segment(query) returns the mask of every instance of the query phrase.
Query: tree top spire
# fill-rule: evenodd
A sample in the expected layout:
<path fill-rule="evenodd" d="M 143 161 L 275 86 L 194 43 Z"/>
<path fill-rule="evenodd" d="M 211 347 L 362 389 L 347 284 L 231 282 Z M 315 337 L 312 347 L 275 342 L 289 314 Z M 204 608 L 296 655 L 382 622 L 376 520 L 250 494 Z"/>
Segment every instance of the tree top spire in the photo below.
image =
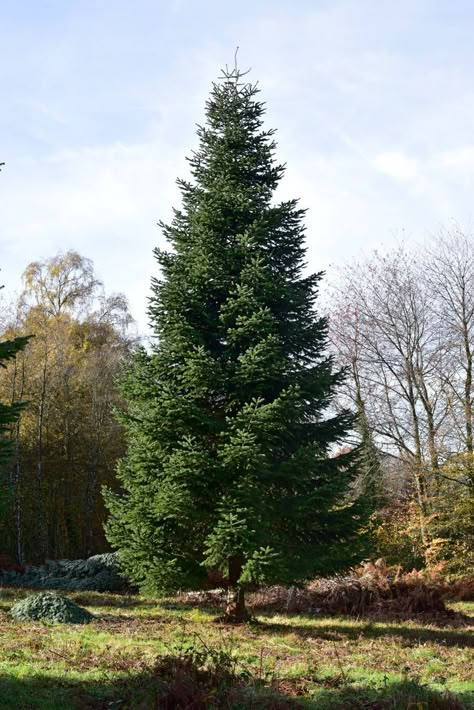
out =
<path fill-rule="evenodd" d="M 225 69 L 221 70 L 222 74 L 219 78 L 224 81 L 229 83 L 234 82 L 236 87 L 243 86 L 245 82 L 241 82 L 240 79 L 247 75 L 251 71 L 251 67 L 245 71 L 240 71 L 238 66 L 237 55 L 239 50 L 239 46 L 237 46 L 234 55 L 234 67 L 230 70 L 228 64 L 226 64 Z"/>

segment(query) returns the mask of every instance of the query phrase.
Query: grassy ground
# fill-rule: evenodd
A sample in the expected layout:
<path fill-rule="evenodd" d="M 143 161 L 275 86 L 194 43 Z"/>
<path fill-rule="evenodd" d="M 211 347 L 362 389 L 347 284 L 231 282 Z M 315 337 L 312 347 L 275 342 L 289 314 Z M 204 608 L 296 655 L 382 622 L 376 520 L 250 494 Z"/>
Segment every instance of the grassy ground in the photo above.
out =
<path fill-rule="evenodd" d="M 293 697 L 300 707 L 324 710 L 343 708 L 384 708 L 422 710 L 449 708 L 474 708 L 474 626 L 439 627 L 418 622 L 386 623 L 340 618 L 320 618 L 271 614 L 259 616 L 256 624 L 228 628 L 214 622 L 214 612 L 165 602 L 154 602 L 134 597 L 82 593 L 69 595 L 93 613 L 97 619 L 88 626 L 68 626 L 13 622 L 7 614 L 10 606 L 27 592 L 0 589 L 0 708 L 59 710 L 78 708 L 142 708 L 165 707 L 152 698 L 158 675 L 152 673 L 160 656 L 188 654 L 205 648 L 215 657 L 232 658 L 235 672 L 249 684 L 266 682 L 282 694 Z M 457 610 L 474 614 L 474 604 L 458 603 Z M 268 704 L 251 707 L 278 707 Z M 251 706 L 239 704 L 240 709 Z"/>

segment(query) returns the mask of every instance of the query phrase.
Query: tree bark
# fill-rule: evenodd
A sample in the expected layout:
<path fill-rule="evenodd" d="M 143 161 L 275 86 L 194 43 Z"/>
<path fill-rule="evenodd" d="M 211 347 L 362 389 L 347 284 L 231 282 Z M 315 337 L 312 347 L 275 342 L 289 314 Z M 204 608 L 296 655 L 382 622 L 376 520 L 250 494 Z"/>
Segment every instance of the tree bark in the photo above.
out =
<path fill-rule="evenodd" d="M 42 370 L 41 390 L 40 394 L 37 425 L 37 517 L 37 521 L 39 545 L 42 560 L 46 559 L 48 555 L 48 535 L 45 524 L 44 493 L 43 444 L 45 405 L 46 399 L 47 383 L 48 347 L 46 343 L 44 354 L 44 358 Z"/>
<path fill-rule="evenodd" d="M 12 485 L 14 505 L 15 533 L 15 544 L 16 560 L 19 565 L 22 565 L 24 561 L 22 536 L 22 511 L 21 482 L 22 472 L 21 468 L 20 447 L 20 418 L 14 428 L 15 452 L 15 457 L 12 472 Z M 24 353 L 21 353 L 21 371 L 20 384 L 17 390 L 18 364 L 19 358 L 16 358 L 14 363 L 12 401 L 22 401 L 25 387 L 25 364 Z"/>
<path fill-rule="evenodd" d="M 243 558 L 240 556 L 235 556 L 229 559 L 228 588 L 226 609 L 224 619 L 228 623 L 239 624 L 247 622 L 250 617 L 246 608 L 245 601 L 245 591 L 243 587 L 239 582 L 243 565 Z"/>

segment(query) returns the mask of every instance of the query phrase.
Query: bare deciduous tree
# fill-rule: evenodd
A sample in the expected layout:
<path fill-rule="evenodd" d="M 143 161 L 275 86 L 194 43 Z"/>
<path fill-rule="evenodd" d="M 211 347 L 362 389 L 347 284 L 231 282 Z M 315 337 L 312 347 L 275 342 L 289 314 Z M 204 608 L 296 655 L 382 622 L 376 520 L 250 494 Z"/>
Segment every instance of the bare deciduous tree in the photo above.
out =
<path fill-rule="evenodd" d="M 440 481 L 448 476 L 444 464 L 460 453 L 467 454 L 466 461 L 473 462 L 474 440 L 473 382 L 474 352 L 474 239 L 456 226 L 443 231 L 425 247 L 409 250 L 402 246 L 383 255 L 375 253 L 359 263 L 349 265 L 340 272 L 331 300 L 330 315 L 332 343 L 339 361 L 348 368 L 349 375 L 345 393 L 372 434 L 377 448 L 398 457 L 412 473 L 417 502 L 423 515 L 430 513 L 430 501 L 439 489 Z M 474 486 L 474 467 L 469 464 L 464 482 L 458 477 L 454 483 Z"/>

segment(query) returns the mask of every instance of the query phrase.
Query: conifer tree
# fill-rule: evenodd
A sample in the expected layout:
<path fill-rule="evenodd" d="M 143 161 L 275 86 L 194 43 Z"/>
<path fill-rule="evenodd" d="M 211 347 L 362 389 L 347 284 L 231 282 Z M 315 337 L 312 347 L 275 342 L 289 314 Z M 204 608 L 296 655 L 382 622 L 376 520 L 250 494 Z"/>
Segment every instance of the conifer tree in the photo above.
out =
<path fill-rule="evenodd" d="M 24 405 L 19 402 L 4 403 L 0 402 L 0 466 L 8 461 L 11 453 L 11 443 L 8 438 L 10 426 L 17 420 Z M 0 368 L 6 368 L 9 361 L 15 358 L 16 354 L 24 349 L 29 339 L 28 335 L 23 337 L 18 337 L 0 342 Z M 0 162 L 0 172 L 5 163 Z"/>
<path fill-rule="evenodd" d="M 123 417 L 129 449 L 118 470 L 122 493 L 105 492 L 110 514 L 107 526 L 108 540 L 119 550 L 124 570 L 145 593 L 164 593 L 205 584 L 209 570 L 220 570 L 230 586 L 226 617 L 240 622 L 246 617 L 244 590 L 247 584 L 277 581 L 290 584 L 347 566 L 357 559 L 362 507 L 349 494 L 356 474 L 357 452 L 330 456 L 353 422 L 350 412 L 329 413 L 334 391 L 344 377 L 327 354 L 327 322 L 315 310 L 320 273 L 305 275 L 304 212 L 294 199 L 274 204 L 273 195 L 285 169 L 275 161 L 274 131 L 263 128 L 264 106 L 258 99 L 258 91 L 235 67 L 214 84 L 206 108 L 207 125 L 198 128 L 199 147 L 189 160 L 193 181 L 178 180 L 183 200 L 170 225 L 159 223 L 172 249 L 154 251 L 162 275 L 153 281 L 149 314 L 155 337 L 152 353 L 138 352 L 123 383 L 123 394 L 129 405 Z"/>
<path fill-rule="evenodd" d="M 0 401 L 0 474 L 3 474 L 3 468 L 9 463 L 13 453 L 13 444 L 10 436 L 11 432 L 11 427 L 18 419 L 25 403 L 16 401 L 10 402 L 4 402 Z M 14 359 L 18 353 L 25 348 L 30 337 L 24 336 L 5 340 L 0 343 L 0 369 L 5 369 L 10 361 Z M 3 481 L 1 481 L 0 490 L 0 512 L 3 512 L 6 499 Z"/>
<path fill-rule="evenodd" d="M 17 420 L 24 405 L 22 402 L 14 402 L 8 403 L 0 402 L 0 466 L 8 461 L 11 454 L 11 443 L 8 437 L 10 425 Z M 28 335 L 0 342 L 0 367 L 5 368 L 10 360 L 14 359 L 18 352 L 24 349 L 29 339 Z"/>

